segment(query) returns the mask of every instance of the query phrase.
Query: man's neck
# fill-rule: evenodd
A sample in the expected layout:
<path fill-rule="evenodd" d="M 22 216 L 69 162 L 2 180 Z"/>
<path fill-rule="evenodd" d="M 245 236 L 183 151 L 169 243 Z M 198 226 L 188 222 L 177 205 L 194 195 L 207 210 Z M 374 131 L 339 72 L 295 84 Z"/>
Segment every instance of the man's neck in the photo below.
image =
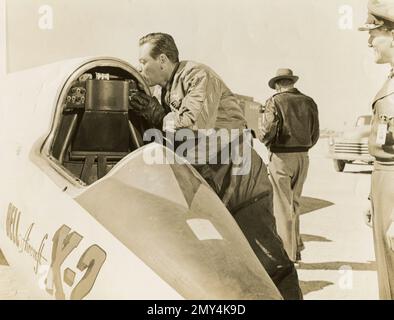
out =
<path fill-rule="evenodd" d="M 170 64 L 168 68 L 168 70 L 165 81 L 161 84 L 162 87 L 166 87 L 170 82 L 172 82 L 173 77 L 175 72 L 178 65 L 178 63 L 174 63 L 176 64 Z"/>
<path fill-rule="evenodd" d="M 279 89 L 278 93 L 282 93 L 294 90 L 296 88 L 292 86 L 293 87 L 283 87 Z"/>

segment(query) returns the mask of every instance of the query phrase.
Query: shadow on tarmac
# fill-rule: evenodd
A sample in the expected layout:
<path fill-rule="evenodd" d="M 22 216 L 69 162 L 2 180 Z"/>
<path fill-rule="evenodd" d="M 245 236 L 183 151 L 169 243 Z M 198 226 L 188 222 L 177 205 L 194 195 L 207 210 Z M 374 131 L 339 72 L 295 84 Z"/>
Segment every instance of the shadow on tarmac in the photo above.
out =
<path fill-rule="evenodd" d="M 324 237 L 315 235 L 301 234 L 302 241 L 305 242 L 331 242 L 333 241 Z"/>
<path fill-rule="evenodd" d="M 300 262 L 298 267 L 297 268 L 297 269 L 308 270 L 333 270 L 337 271 L 346 266 L 351 268 L 351 270 L 356 271 L 376 271 L 376 262 L 374 261 L 369 261 L 366 263 L 352 262 L 340 261 L 336 261 L 334 262 L 328 262 L 308 263 Z"/>
<path fill-rule="evenodd" d="M 304 296 L 312 292 L 323 290 L 326 287 L 334 284 L 333 282 L 325 281 L 302 281 L 298 282 L 300 283 L 301 290 Z"/>
<path fill-rule="evenodd" d="M 8 263 L 3 254 L 1 250 L 0 251 L 0 267 L 1 265 L 6 266 L 8 266 Z"/>
<path fill-rule="evenodd" d="M 331 202 L 326 200 L 308 197 L 301 197 L 300 209 L 300 213 L 303 214 L 309 213 L 320 209 L 328 207 L 333 205 L 335 204 Z"/>

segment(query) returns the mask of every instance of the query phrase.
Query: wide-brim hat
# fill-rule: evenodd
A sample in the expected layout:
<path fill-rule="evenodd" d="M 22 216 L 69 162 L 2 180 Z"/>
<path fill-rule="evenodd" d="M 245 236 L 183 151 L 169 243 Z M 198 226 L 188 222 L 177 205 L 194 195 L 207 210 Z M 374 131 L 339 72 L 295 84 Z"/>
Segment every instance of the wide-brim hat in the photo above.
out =
<path fill-rule="evenodd" d="M 280 80 L 285 79 L 292 80 L 294 84 L 295 83 L 298 81 L 299 77 L 294 75 L 292 70 L 291 69 L 283 68 L 277 70 L 276 76 L 271 79 L 268 84 L 270 88 L 275 89 L 275 83 Z"/>

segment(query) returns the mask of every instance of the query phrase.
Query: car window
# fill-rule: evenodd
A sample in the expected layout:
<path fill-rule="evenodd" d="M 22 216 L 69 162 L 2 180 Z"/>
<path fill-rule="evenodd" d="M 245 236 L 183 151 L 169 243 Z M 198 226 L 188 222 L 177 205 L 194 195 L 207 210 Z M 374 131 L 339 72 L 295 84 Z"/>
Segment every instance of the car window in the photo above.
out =
<path fill-rule="evenodd" d="M 369 116 L 361 116 L 357 119 L 356 126 L 357 127 L 363 126 L 370 125 L 372 120 L 372 116 L 368 115 Z"/>

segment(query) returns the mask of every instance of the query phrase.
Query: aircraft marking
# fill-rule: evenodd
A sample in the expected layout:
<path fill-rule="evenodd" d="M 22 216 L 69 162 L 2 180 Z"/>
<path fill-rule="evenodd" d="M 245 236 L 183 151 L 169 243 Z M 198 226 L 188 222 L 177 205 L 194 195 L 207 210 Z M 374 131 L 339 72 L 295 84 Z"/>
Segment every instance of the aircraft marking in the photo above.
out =
<path fill-rule="evenodd" d="M 63 264 L 73 251 L 81 242 L 84 237 L 75 231 L 71 232 L 71 228 L 66 225 L 62 225 L 55 233 L 52 239 L 52 252 L 49 266 L 47 265 L 48 259 L 42 255 L 49 235 L 45 234 L 37 250 L 30 244 L 30 239 L 35 223 L 31 223 L 27 229 L 23 237 L 19 231 L 20 226 L 21 212 L 14 204 L 10 203 L 8 207 L 6 218 L 6 235 L 15 245 L 20 253 L 24 252 L 32 256 L 35 262 L 34 271 L 37 274 L 40 269 L 45 266 L 49 267 L 44 282 L 46 291 L 57 299 L 66 299 L 63 284 L 71 287 L 75 284 L 76 272 L 69 268 L 65 269 L 62 277 L 61 268 Z M 82 277 L 72 290 L 69 299 L 83 299 L 92 289 L 99 273 L 106 259 L 107 254 L 102 248 L 95 244 L 87 248 L 81 256 L 76 266 L 79 271 L 84 273 Z"/>
<path fill-rule="evenodd" d="M 215 227 L 210 220 L 204 219 L 188 219 L 187 223 L 193 232 L 200 241 L 205 240 L 223 240 L 222 236 Z"/>

